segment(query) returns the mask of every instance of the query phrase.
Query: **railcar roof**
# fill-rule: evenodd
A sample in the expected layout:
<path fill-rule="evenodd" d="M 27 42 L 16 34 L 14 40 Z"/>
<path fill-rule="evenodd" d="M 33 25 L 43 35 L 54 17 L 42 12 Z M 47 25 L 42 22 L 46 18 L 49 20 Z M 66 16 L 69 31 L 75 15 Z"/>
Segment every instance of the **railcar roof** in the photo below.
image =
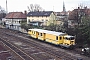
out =
<path fill-rule="evenodd" d="M 69 37 L 73 37 L 75 36 L 67 35 L 63 37 L 71 38 Z"/>
<path fill-rule="evenodd" d="M 58 32 L 46 30 L 40 29 L 30 29 L 28 30 L 33 30 L 38 32 L 50 34 L 58 36 L 62 35 L 66 35 L 66 33 Z"/>
<path fill-rule="evenodd" d="M 27 30 L 31 30 L 38 31 L 42 29 L 29 29 Z"/>

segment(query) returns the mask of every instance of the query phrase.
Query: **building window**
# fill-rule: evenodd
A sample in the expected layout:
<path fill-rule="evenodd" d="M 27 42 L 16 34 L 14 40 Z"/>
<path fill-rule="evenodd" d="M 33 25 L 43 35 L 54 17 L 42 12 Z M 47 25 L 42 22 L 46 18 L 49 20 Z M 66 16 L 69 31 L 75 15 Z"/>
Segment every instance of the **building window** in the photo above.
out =
<path fill-rule="evenodd" d="M 34 19 L 31 20 L 34 21 Z"/>
<path fill-rule="evenodd" d="M 44 19 L 42 19 L 42 22 L 44 22 Z"/>
<path fill-rule="evenodd" d="M 30 22 L 30 19 L 28 19 L 28 22 Z"/>
<path fill-rule="evenodd" d="M 16 23 L 16 21 L 13 22 Z"/>
<path fill-rule="evenodd" d="M 46 21 L 48 21 L 47 19 Z"/>
<path fill-rule="evenodd" d="M 19 23 L 21 23 L 20 20 Z"/>
<path fill-rule="evenodd" d="M 58 40 L 58 36 L 56 36 L 56 40 Z"/>

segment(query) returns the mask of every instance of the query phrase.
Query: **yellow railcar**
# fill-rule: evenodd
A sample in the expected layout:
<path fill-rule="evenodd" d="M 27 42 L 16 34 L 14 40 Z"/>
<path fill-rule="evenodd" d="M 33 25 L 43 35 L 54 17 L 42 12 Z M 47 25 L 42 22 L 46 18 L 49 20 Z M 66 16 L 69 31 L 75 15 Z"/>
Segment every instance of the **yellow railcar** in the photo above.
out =
<path fill-rule="evenodd" d="M 53 44 L 58 45 L 65 47 L 70 47 L 74 45 L 75 45 L 75 40 L 74 36 L 71 36 L 65 33 L 52 31 L 40 29 L 29 29 L 28 34 L 30 34 L 31 37 L 36 38 L 40 40 L 42 40 Z"/>
<path fill-rule="evenodd" d="M 61 38 L 65 35 L 68 35 L 65 33 L 58 32 L 52 31 L 50 31 L 46 33 L 46 41 L 56 45 L 62 44 L 63 42 L 63 38 Z"/>
<path fill-rule="evenodd" d="M 29 29 L 28 32 L 29 35 L 34 38 L 38 38 L 38 32 L 36 32 L 40 29 Z"/>
<path fill-rule="evenodd" d="M 38 32 L 38 39 L 44 41 L 45 39 L 45 33 L 41 32 Z"/>

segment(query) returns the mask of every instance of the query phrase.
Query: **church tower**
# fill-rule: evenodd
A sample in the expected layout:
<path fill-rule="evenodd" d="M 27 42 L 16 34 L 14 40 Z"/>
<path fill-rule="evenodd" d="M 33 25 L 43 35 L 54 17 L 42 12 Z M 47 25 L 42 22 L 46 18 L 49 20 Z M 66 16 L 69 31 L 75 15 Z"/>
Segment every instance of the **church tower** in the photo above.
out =
<path fill-rule="evenodd" d="M 63 12 L 66 12 L 64 1 L 63 2 Z"/>
<path fill-rule="evenodd" d="M 63 15 L 63 19 L 64 21 L 68 20 L 68 18 L 65 6 L 64 1 L 63 0 L 63 9 L 62 13 Z"/>

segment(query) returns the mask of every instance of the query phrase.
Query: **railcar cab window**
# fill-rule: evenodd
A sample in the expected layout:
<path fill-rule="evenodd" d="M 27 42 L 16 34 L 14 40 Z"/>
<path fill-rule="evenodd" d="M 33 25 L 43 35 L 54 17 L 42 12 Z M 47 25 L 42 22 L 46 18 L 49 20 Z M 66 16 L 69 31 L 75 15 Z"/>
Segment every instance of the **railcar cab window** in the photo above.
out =
<path fill-rule="evenodd" d="M 65 37 L 66 40 L 74 40 L 76 38 L 74 37 Z"/>
<path fill-rule="evenodd" d="M 35 31 L 32 31 L 33 34 L 35 34 Z"/>
<path fill-rule="evenodd" d="M 28 31 L 31 32 L 31 30 Z"/>

